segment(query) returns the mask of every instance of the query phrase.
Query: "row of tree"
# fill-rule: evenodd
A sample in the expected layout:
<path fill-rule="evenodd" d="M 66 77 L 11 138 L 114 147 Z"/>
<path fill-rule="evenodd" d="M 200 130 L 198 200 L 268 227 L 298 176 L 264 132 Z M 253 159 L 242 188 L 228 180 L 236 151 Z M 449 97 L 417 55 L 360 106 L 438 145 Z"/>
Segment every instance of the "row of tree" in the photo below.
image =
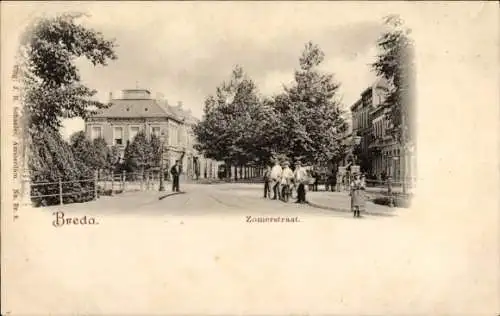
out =
<path fill-rule="evenodd" d="M 31 176 L 34 182 L 32 195 L 44 196 L 33 200 L 39 205 L 47 205 L 59 203 L 59 196 L 45 196 L 59 193 L 58 180 L 64 181 L 85 180 L 93 179 L 96 170 L 102 178 L 114 172 L 126 171 L 130 173 L 135 173 L 158 167 L 160 162 L 160 143 L 158 138 L 154 136 L 148 140 L 143 133 L 139 133 L 131 143 L 127 143 L 123 160 L 116 146 L 108 146 L 103 138 L 98 138 L 91 141 L 86 137 L 83 131 L 74 133 L 67 142 L 61 138 L 60 134 L 49 131 L 35 134 L 32 140 L 32 147 L 38 150 L 30 155 Z M 65 183 L 65 192 L 75 192 L 74 196 L 69 194 L 64 197 L 65 203 L 86 201 L 93 198 L 94 191 L 93 182 L 80 182 L 76 181 L 71 183 Z M 50 185 L 40 185 L 36 183 L 53 183 Z"/>
<path fill-rule="evenodd" d="M 161 154 L 161 146 L 160 139 L 153 134 L 149 139 L 142 131 L 137 134 L 131 142 L 127 142 L 122 159 L 118 147 L 114 146 L 109 146 L 103 138 L 96 138 L 91 142 L 82 130 L 73 134 L 70 138 L 70 147 L 73 152 L 75 161 L 83 168 L 87 168 L 91 171 L 98 170 L 106 173 L 127 171 L 129 173 L 140 173 L 153 168 L 158 168 L 160 164 Z"/>
<path fill-rule="evenodd" d="M 240 66 L 235 67 L 229 80 L 220 84 L 213 95 L 209 95 L 205 101 L 203 120 L 194 128 L 198 140 L 197 149 L 210 158 L 226 162 L 227 165 L 268 164 L 272 157 L 291 160 L 301 159 L 306 164 L 319 164 L 336 163 L 345 158 L 349 145 L 343 141 L 347 125 L 343 118 L 342 107 L 338 95 L 339 83 L 334 80 L 334 74 L 319 70 L 325 56 L 319 46 L 309 42 L 305 47 L 299 59 L 299 69 L 295 71 L 295 82 L 290 86 L 284 86 L 282 92 L 272 96 L 260 96 L 256 85 Z M 378 40 L 379 54 L 372 68 L 378 76 L 384 77 L 390 84 L 389 94 L 383 106 L 388 107 L 387 118 L 391 124 L 391 132 L 396 140 L 406 144 L 413 136 L 413 113 L 411 91 L 413 71 L 413 44 L 409 38 L 409 30 L 405 28 L 401 19 L 396 16 L 390 16 L 385 19 L 385 24 L 389 27 Z M 357 151 L 365 172 L 370 172 L 372 157 Z"/>
<path fill-rule="evenodd" d="M 225 161 L 227 165 L 237 165 L 252 164 L 263 165 L 269 162 L 272 157 L 285 157 L 291 160 L 299 159 L 308 164 L 342 160 L 346 148 L 341 141 L 347 127 L 342 115 L 340 102 L 337 93 L 339 86 L 331 74 L 323 72 L 318 68 L 324 59 L 324 54 L 318 46 L 310 42 L 306 46 L 299 60 L 300 69 L 295 72 L 295 83 L 290 87 L 284 87 L 283 92 L 270 97 L 260 96 L 253 80 L 247 76 L 239 65 L 235 67 L 228 82 L 224 82 L 216 88 L 215 95 L 209 95 L 205 101 L 204 116 L 194 130 L 198 140 L 197 149 L 208 157 L 221 161 Z"/>

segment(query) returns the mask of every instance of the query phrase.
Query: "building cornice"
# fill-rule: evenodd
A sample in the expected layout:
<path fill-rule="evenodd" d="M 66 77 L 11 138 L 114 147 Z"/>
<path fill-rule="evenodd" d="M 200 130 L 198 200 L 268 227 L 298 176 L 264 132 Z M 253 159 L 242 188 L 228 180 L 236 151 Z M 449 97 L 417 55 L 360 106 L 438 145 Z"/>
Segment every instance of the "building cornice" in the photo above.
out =
<path fill-rule="evenodd" d="M 383 112 L 385 107 L 383 106 L 377 106 L 377 107 L 370 111 L 370 115 L 373 115 L 379 112 Z"/>

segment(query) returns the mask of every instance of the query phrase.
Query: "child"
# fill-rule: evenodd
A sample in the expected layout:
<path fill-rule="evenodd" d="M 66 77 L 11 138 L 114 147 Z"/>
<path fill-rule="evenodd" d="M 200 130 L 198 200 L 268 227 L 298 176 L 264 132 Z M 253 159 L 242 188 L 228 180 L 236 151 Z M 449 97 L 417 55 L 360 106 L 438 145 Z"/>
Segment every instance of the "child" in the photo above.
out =
<path fill-rule="evenodd" d="M 365 196 L 364 192 L 365 188 L 365 183 L 360 178 L 359 174 L 357 173 L 356 173 L 352 182 L 351 183 L 351 209 L 354 213 L 354 217 L 361 217 L 360 215 L 360 211 L 365 209 Z"/>

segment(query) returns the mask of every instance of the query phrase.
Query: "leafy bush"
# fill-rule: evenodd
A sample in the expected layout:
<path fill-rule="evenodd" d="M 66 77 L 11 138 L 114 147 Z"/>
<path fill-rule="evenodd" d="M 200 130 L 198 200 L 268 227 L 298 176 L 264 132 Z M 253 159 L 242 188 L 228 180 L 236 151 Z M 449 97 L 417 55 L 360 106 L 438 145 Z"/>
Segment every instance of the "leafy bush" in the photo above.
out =
<path fill-rule="evenodd" d="M 99 196 L 111 196 L 111 189 L 107 189 L 105 190 L 101 188 L 98 192 Z M 113 195 L 119 194 L 123 193 L 123 190 L 114 190 L 113 193 Z"/>
<path fill-rule="evenodd" d="M 159 167 L 161 158 L 161 145 L 159 137 L 154 136 L 148 139 L 143 131 L 140 131 L 135 137 L 132 142 L 127 142 L 124 154 L 124 159 L 123 170 L 127 171 L 127 173 L 141 173 L 151 168 L 155 168 Z M 133 178 L 133 180 L 137 180 L 137 178 Z"/>
<path fill-rule="evenodd" d="M 395 197 L 393 198 L 394 206 L 396 207 L 405 208 L 409 208 L 410 206 L 410 202 L 409 198 L 401 197 Z M 375 204 L 388 206 L 390 203 L 390 198 L 386 196 L 382 197 L 378 197 L 373 199 L 372 202 Z"/>
<path fill-rule="evenodd" d="M 31 189 L 32 201 L 35 206 L 44 206 L 58 204 L 60 203 L 59 190 L 59 179 L 63 182 L 72 182 L 62 184 L 64 193 L 74 192 L 74 194 L 63 195 L 63 203 L 84 202 L 94 199 L 94 184 L 92 181 L 84 182 L 75 182 L 78 180 L 91 179 L 93 176 L 93 170 L 80 161 L 76 160 L 70 147 L 62 138 L 58 131 L 49 129 L 45 129 L 34 133 L 31 138 L 31 154 L 29 158 L 29 165 L 32 177 L 31 180 L 34 184 Z M 36 183 L 45 183 L 47 184 L 36 185 Z"/>

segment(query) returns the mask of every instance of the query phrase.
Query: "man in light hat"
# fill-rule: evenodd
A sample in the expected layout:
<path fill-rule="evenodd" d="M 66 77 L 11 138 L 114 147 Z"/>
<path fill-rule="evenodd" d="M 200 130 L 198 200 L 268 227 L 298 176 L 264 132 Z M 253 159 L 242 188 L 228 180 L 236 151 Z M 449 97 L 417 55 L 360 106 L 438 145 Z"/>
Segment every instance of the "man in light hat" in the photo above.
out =
<path fill-rule="evenodd" d="M 307 171 L 301 166 L 301 162 L 297 160 L 296 165 L 296 167 L 294 172 L 295 178 L 295 180 L 298 185 L 297 192 L 298 198 L 296 202 L 297 203 L 306 203 L 306 199 L 305 184 L 308 180 Z"/>
<path fill-rule="evenodd" d="M 283 193 L 286 193 L 284 190 L 286 188 L 288 191 L 291 186 L 294 178 L 294 172 L 290 169 L 289 165 L 290 165 L 288 161 L 283 162 L 283 168 L 281 178 L 281 188 Z M 282 197 L 284 200 L 284 197 L 282 193 Z"/>
<path fill-rule="evenodd" d="M 282 172 L 282 169 L 279 163 L 279 159 L 274 159 L 274 165 L 271 170 L 270 178 L 271 182 L 271 187 L 273 191 L 273 198 L 271 199 L 275 200 L 280 196 L 279 187 L 280 180 Z"/>

